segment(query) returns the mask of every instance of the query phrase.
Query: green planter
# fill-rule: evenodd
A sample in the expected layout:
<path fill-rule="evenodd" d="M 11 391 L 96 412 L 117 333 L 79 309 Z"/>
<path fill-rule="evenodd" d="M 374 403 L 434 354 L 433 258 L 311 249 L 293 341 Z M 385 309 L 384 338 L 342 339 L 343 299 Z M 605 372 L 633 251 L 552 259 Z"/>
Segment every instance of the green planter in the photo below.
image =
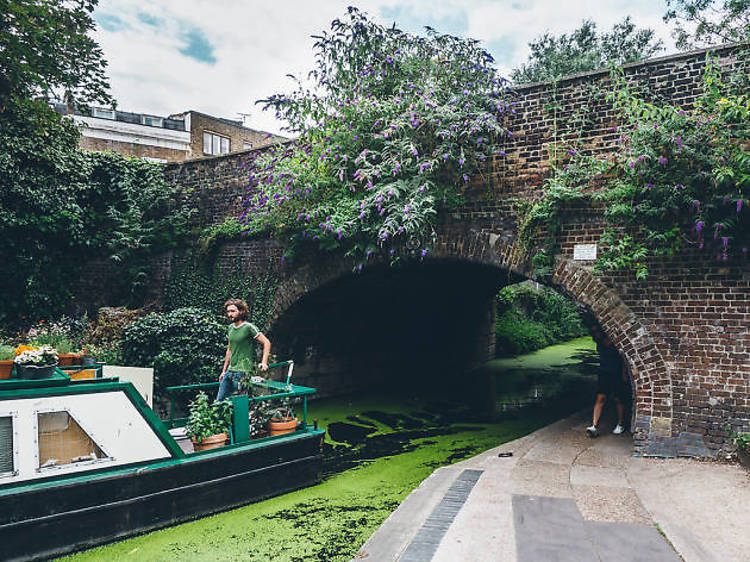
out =
<path fill-rule="evenodd" d="M 16 364 L 16 373 L 18 378 L 25 379 L 40 379 L 49 378 L 53 376 L 57 365 L 55 364 L 43 366 L 29 365 Z"/>

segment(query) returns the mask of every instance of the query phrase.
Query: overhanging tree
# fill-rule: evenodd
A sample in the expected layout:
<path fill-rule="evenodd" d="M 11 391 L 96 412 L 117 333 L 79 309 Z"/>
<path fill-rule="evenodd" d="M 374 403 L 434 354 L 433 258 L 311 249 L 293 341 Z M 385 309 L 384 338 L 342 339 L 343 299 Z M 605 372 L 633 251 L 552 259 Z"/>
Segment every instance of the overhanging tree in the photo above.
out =
<path fill-rule="evenodd" d="M 628 16 L 622 22 L 615 24 L 610 32 L 599 33 L 595 22 L 585 19 L 579 27 L 569 34 L 553 35 L 547 32 L 528 44 L 531 51 L 528 61 L 511 72 L 511 77 L 515 83 L 526 83 L 553 80 L 566 75 L 620 65 L 631 62 L 648 58 L 662 50 L 662 42 L 656 38 L 653 29 L 638 29 Z"/>
<path fill-rule="evenodd" d="M 665 22 L 672 22 L 674 26 L 674 34 L 678 48 L 685 50 L 701 46 L 740 42 L 750 40 L 750 0 L 667 0 L 668 9 L 664 17 Z"/>
<path fill-rule="evenodd" d="M 334 20 L 330 30 L 315 39 L 316 66 L 307 82 L 299 81 L 294 93 L 271 96 L 263 102 L 289 123 L 289 130 L 300 135 L 297 142 L 260 155 L 253 165 L 244 220 L 250 232 L 272 231 L 289 242 L 289 254 L 305 246 L 329 250 L 341 248 L 356 256 L 360 268 L 378 251 L 392 260 L 404 255 L 425 256 L 433 242 L 433 225 L 438 209 L 457 201 L 473 173 L 480 177 L 486 163 L 506 134 L 503 117 L 511 108 L 504 80 L 496 75 L 492 57 L 475 41 L 438 33 L 430 28 L 424 37 L 377 25 L 356 9 L 350 8 L 346 20 Z"/>

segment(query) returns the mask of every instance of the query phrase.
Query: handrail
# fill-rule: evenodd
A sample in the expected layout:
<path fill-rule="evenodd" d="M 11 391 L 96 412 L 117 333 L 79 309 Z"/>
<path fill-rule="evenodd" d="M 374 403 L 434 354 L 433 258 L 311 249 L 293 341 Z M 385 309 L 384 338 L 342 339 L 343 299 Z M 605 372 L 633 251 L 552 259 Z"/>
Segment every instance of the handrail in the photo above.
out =
<path fill-rule="evenodd" d="M 303 397 L 303 416 L 302 425 L 304 428 L 307 424 L 307 395 L 312 395 L 318 391 L 314 388 L 294 385 L 290 383 L 294 365 L 294 360 L 287 360 L 268 365 L 269 370 L 274 368 L 287 366 L 289 367 L 285 382 L 269 380 L 265 380 L 261 382 L 249 382 L 253 386 L 284 391 L 265 395 L 253 396 L 248 396 L 249 401 L 254 403 L 277 399 L 296 397 Z M 173 427 L 175 419 L 174 417 L 175 409 L 175 393 L 179 391 L 213 388 L 219 386 L 220 382 L 211 382 L 169 386 L 164 389 L 170 395 L 169 419 L 168 426 Z"/>

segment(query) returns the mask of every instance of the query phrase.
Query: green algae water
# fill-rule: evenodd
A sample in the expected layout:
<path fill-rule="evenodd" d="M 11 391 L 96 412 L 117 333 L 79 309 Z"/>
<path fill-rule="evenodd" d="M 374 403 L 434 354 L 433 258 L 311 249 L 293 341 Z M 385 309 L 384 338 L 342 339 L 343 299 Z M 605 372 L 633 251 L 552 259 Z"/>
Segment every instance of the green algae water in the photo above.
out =
<path fill-rule="evenodd" d="M 429 388 L 418 393 L 397 388 L 311 402 L 309 415 L 328 431 L 325 448 L 324 478 L 321 484 L 243 507 L 70 556 L 69 560 L 169 560 L 336 561 L 350 560 L 365 541 L 410 492 L 436 468 L 464 459 L 529 433 L 592 403 L 597 359 L 591 338 L 583 338 L 515 358 L 491 361 L 447 388 Z M 477 394 L 482 400 L 471 400 Z"/>

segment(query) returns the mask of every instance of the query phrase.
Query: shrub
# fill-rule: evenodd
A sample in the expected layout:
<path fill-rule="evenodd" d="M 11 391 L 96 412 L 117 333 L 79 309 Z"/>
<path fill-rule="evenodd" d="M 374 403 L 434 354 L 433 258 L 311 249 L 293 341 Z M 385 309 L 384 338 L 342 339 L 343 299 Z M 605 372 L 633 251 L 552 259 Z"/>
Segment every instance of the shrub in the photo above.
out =
<path fill-rule="evenodd" d="M 502 316 L 496 323 L 495 329 L 496 339 L 496 348 L 498 355 L 517 355 L 543 348 L 553 343 L 543 325 L 527 318 L 520 314 L 511 313 Z"/>
<path fill-rule="evenodd" d="M 274 95 L 263 101 L 289 124 L 288 130 L 298 135 L 297 141 L 257 153 L 249 166 L 250 180 L 242 220 L 251 234 L 272 231 L 276 237 L 288 239 L 287 259 L 300 249 L 347 250 L 359 260 L 358 270 L 377 252 L 394 261 L 400 256 L 422 258 L 432 249 L 437 211 L 458 203 L 471 175 L 487 172 L 487 165 L 506 137 L 505 118 L 513 110 L 504 80 L 496 74 L 492 56 L 475 41 L 429 31 L 424 37 L 375 23 L 355 8 L 349 8 L 347 18 L 333 20 L 330 31 L 321 33 L 314 45 L 315 67 L 306 80 L 298 80 L 293 93 Z"/>
<path fill-rule="evenodd" d="M 154 367 L 154 395 L 161 400 L 166 398 L 165 387 L 174 385 L 216 381 L 220 372 L 226 347 L 226 327 L 219 323 L 204 311 L 196 308 L 181 308 L 165 313 L 153 313 L 139 320 L 125 329 L 121 344 L 122 358 L 127 365 Z"/>
<path fill-rule="evenodd" d="M 498 355 L 514 355 L 533 351 L 550 345 L 582 336 L 587 333 L 576 305 L 558 293 L 546 287 L 537 288 L 529 282 L 505 287 L 499 291 L 496 300 L 497 310 L 496 331 L 496 350 Z"/>
<path fill-rule="evenodd" d="M 139 319 L 143 317 L 146 313 L 143 309 L 128 309 L 124 307 L 103 307 L 99 309 L 95 322 L 91 323 L 82 336 L 85 342 L 99 346 L 110 347 L 121 340 L 124 330 Z"/>

